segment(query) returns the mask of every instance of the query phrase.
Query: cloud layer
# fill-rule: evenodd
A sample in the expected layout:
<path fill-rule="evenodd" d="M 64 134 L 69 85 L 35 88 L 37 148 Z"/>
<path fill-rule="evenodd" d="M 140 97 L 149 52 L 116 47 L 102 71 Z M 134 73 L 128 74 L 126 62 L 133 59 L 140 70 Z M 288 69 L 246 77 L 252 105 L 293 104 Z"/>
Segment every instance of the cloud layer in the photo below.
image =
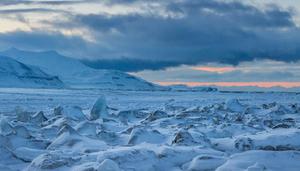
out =
<path fill-rule="evenodd" d="M 9 32 L 0 33 L 0 46 L 4 48 L 13 46 L 18 48 L 38 50 L 56 50 L 75 57 L 85 57 L 89 59 L 86 63 L 96 68 L 115 69 L 126 71 L 139 71 L 147 69 L 155 70 L 164 69 L 171 66 L 204 64 L 212 62 L 236 65 L 242 62 L 257 59 L 269 59 L 287 62 L 299 61 L 300 57 L 300 31 L 293 19 L 295 13 L 291 10 L 284 9 L 273 4 L 262 8 L 239 1 L 191 0 L 159 1 L 127 0 L 99 1 L 95 0 L 85 1 L 22 1 L 1 1 L 0 5 L 16 8 L 0 9 L 0 13 L 5 17 L 15 18 L 20 22 L 25 22 L 31 28 L 28 30 L 16 29 Z M 104 9 L 115 9 L 110 14 L 106 11 L 70 10 L 77 9 L 82 5 L 98 5 Z M 54 18 L 36 17 L 43 12 L 52 13 Z M 33 22 L 33 18 L 39 20 Z M 21 3 L 23 7 L 18 7 Z"/>

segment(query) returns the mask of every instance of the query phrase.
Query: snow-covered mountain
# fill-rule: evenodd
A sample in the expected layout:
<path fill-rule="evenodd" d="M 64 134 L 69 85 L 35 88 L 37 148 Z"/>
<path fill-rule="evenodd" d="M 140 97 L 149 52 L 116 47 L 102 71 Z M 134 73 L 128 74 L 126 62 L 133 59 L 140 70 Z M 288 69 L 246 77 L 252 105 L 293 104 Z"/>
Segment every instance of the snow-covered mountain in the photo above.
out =
<path fill-rule="evenodd" d="M 41 88 L 60 88 L 64 87 L 64 85 L 61 80 L 57 77 L 49 75 L 44 72 L 37 67 L 29 66 L 8 57 L 0 56 L 0 87 L 20 87 L 24 88 L 28 87 Z"/>
<path fill-rule="evenodd" d="M 101 70 L 93 69 L 83 64 L 78 60 L 61 55 L 54 51 L 36 52 L 24 51 L 13 48 L 6 51 L 0 53 L 0 54 L 11 57 L 17 60 L 26 64 L 37 66 L 47 73 L 59 76 L 64 83 L 69 86 L 75 88 L 90 88 L 109 89 L 132 90 L 161 90 L 166 88 L 148 82 L 144 80 L 134 76 L 128 74 L 123 72 L 112 70 Z"/>

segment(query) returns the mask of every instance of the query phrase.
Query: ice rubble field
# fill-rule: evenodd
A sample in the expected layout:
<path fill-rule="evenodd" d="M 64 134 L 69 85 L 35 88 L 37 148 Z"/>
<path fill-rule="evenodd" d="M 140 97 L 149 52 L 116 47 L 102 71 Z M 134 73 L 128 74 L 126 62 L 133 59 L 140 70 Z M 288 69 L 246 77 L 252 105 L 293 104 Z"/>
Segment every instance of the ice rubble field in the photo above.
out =
<path fill-rule="evenodd" d="M 290 93 L 226 93 L 214 92 L 208 93 L 202 92 L 152 92 L 81 90 L 49 90 L 27 89 L 0 89 L 0 170 L 62 170 L 91 171 L 95 170 L 106 171 L 178 171 L 185 170 L 196 171 L 201 170 L 234 171 L 245 170 L 250 171 L 277 170 L 300 171 L 300 131 L 299 127 L 300 111 L 300 94 Z"/>

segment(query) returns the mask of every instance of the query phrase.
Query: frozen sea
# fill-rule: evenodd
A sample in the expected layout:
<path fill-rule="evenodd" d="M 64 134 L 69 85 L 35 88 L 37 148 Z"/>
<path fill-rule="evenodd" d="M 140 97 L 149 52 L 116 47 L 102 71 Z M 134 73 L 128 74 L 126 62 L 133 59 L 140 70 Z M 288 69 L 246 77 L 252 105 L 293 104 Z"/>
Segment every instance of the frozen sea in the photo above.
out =
<path fill-rule="evenodd" d="M 172 170 L 176 171 L 191 170 L 207 171 L 212 170 L 225 171 L 246 170 L 250 171 L 271 170 L 300 170 L 300 94 L 295 93 L 203 92 L 137 91 L 117 91 L 90 89 L 83 90 L 75 89 L 26 89 L 0 88 L 0 153 L 0 170 L 77 170 L 132 171 Z"/>

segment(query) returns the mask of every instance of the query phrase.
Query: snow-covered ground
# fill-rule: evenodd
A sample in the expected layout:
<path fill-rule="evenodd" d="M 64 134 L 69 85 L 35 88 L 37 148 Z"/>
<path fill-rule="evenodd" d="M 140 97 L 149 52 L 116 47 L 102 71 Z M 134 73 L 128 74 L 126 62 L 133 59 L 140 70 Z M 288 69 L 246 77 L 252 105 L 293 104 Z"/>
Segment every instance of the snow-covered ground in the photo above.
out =
<path fill-rule="evenodd" d="M 299 127 L 300 119 L 300 94 L 292 93 L 237 93 L 203 92 L 120 91 L 45 89 L 2 89 L 0 91 L 0 170 L 66 170 L 135 171 L 168 170 L 175 171 L 188 170 L 192 171 L 205 170 L 232 171 L 245 170 L 250 171 L 273 170 L 280 170 L 298 171 L 300 167 L 300 131 Z"/>

